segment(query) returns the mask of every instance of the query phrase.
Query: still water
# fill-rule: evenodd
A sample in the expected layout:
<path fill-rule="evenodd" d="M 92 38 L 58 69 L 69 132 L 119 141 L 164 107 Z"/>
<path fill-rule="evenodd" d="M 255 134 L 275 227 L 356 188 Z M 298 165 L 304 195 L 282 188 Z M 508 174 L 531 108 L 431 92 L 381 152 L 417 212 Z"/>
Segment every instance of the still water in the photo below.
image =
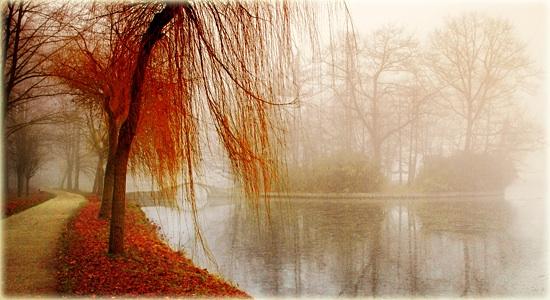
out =
<path fill-rule="evenodd" d="M 162 234 L 175 249 L 183 249 L 195 262 L 235 284 L 253 296 L 403 296 L 425 295 L 436 296 L 542 296 L 546 288 L 546 255 L 544 197 L 509 199 L 466 199 L 397 201 L 393 200 L 292 199 L 272 201 L 269 221 L 261 211 L 259 217 L 238 199 L 220 198 L 209 198 L 199 214 L 203 234 L 214 257 L 216 264 L 208 260 L 196 245 L 191 224 L 184 221 L 189 219 L 189 214 L 162 207 L 143 208 L 149 218 L 160 225 Z"/>

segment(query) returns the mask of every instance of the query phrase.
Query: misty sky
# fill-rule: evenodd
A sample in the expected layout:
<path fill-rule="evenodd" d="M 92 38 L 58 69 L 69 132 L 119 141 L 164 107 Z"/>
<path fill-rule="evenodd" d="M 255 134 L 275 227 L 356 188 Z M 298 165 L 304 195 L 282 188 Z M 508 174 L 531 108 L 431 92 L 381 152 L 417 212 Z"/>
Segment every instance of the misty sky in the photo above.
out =
<path fill-rule="evenodd" d="M 388 0 L 384 1 L 348 0 L 348 6 L 354 23 L 355 29 L 359 34 L 366 34 L 386 24 L 393 24 L 403 26 L 409 33 L 413 33 L 423 42 L 437 28 L 441 28 L 444 24 L 446 19 L 467 12 L 479 12 L 490 16 L 504 18 L 510 22 L 517 33 L 516 37 L 526 44 L 528 55 L 542 72 L 546 64 L 545 60 L 547 33 L 547 6 L 546 1 L 446 1 L 400 1 Z M 545 113 L 545 80 L 541 77 L 538 87 L 533 95 L 528 95 L 525 99 L 530 110 L 534 116 L 542 120 Z"/>

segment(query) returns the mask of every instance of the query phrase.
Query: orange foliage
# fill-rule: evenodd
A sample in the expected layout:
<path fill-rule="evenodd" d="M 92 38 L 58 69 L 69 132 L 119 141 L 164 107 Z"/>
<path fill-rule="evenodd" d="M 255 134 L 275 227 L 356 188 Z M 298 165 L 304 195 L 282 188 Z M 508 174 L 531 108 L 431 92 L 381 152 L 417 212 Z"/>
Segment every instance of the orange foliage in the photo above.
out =
<path fill-rule="evenodd" d="M 65 247 L 61 253 L 58 261 L 59 267 L 58 275 L 59 291 L 73 295 L 124 296 L 217 296 L 248 297 L 248 295 L 207 272 L 207 270 L 195 267 L 192 262 L 181 254 L 172 250 L 158 238 L 155 227 L 145 217 L 139 208 L 131 205 L 126 215 L 127 231 L 124 242 L 129 246 L 125 256 L 110 257 L 107 253 L 107 245 L 108 225 L 107 221 L 98 219 L 99 203 L 96 197 L 89 197 L 90 202 L 82 209 L 70 223 L 65 236 Z"/>
<path fill-rule="evenodd" d="M 240 182 L 247 197 L 257 210 L 261 193 L 268 192 L 279 177 L 278 147 L 283 144 L 282 131 L 274 128 L 283 122 L 276 105 L 282 105 L 283 75 L 292 63 L 292 29 L 296 24 L 312 25 L 309 18 L 313 17 L 309 5 L 290 1 L 195 1 L 175 4 L 177 12 L 163 29 L 162 36 L 154 45 L 143 73 L 138 71 L 139 77 L 130 75 L 144 62 L 138 62 L 137 52 L 154 14 L 168 7 L 165 3 L 129 5 L 96 5 L 112 12 L 106 15 L 108 20 L 104 36 L 96 36 L 91 32 L 83 32 L 97 41 L 97 46 L 79 34 L 76 44 L 82 53 L 68 60 L 67 75 L 62 67 L 58 72 L 70 87 L 72 78 L 84 77 L 73 85 L 77 90 L 81 84 L 93 82 L 92 87 L 81 88 L 100 101 L 109 101 L 103 107 L 105 111 L 114 113 L 119 125 L 127 120 L 131 102 L 132 109 L 131 128 L 123 138 L 131 136 L 130 165 L 131 171 L 151 175 L 161 190 L 170 191 L 182 181 L 186 182 L 187 203 L 193 212 L 193 223 L 197 225 L 193 180 L 200 161 L 199 127 L 207 123 L 212 125 L 231 163 L 231 171 Z M 137 99 L 130 99 L 132 79 L 144 77 L 135 91 Z M 199 241 L 201 236 L 195 225 Z M 73 71 L 89 74 L 72 74 Z M 60 65 L 67 64 L 60 58 Z"/>
<path fill-rule="evenodd" d="M 124 51 L 124 55 L 112 52 L 115 45 L 106 44 L 101 39 L 93 40 L 82 40 L 76 39 L 63 50 L 52 57 L 52 63 L 50 67 L 50 73 L 66 85 L 73 93 L 77 93 L 81 97 L 76 97 L 77 102 L 86 107 L 99 107 L 108 114 L 113 116 L 119 126 L 127 117 L 129 105 L 129 84 L 135 53 L 127 49 L 119 49 Z M 128 41 L 122 40 L 117 43 L 124 43 Z"/>
<path fill-rule="evenodd" d="M 280 94 L 282 86 L 281 76 L 292 62 L 292 29 L 295 24 L 311 25 L 310 17 L 314 16 L 308 4 L 283 1 L 263 2 L 238 1 L 234 2 L 214 1 L 179 5 L 177 14 L 163 32 L 163 36 L 152 51 L 141 90 L 140 113 L 130 156 L 131 170 L 152 174 L 160 188 L 178 185 L 178 180 L 191 181 L 200 160 L 199 127 L 208 122 L 213 125 L 231 162 L 232 171 L 240 181 L 247 196 L 255 203 L 261 192 L 269 191 L 273 182 L 278 176 L 278 143 L 282 141 L 281 132 L 273 130 L 274 125 L 283 123 L 275 106 L 282 104 Z M 63 54 L 54 65 L 55 73 L 71 86 L 103 101 L 108 98 L 104 110 L 115 114 L 118 126 L 126 119 L 129 110 L 131 75 L 135 68 L 141 38 L 153 15 L 165 4 L 141 5 L 110 4 L 95 6 L 91 13 L 107 17 L 95 17 L 98 23 L 86 28 L 102 28 L 99 35 L 87 29 L 75 36 L 74 49 Z M 188 199 L 194 206 L 192 185 L 187 185 Z"/>
<path fill-rule="evenodd" d="M 99 19 L 94 27 L 101 28 L 99 32 L 83 29 L 76 35 L 71 43 L 53 57 L 49 72 L 63 83 L 71 93 L 80 95 L 74 99 L 87 109 L 100 108 L 106 117 L 115 119 L 114 126 L 119 127 L 127 118 L 129 110 L 131 77 L 135 67 L 138 45 L 148 17 L 155 10 L 148 7 L 142 7 L 123 4 L 109 4 L 93 7 L 96 13 L 104 15 L 106 11 L 111 13 L 111 21 Z M 165 57 L 170 57 L 169 50 L 165 48 L 154 55 L 146 72 L 146 79 L 142 88 L 141 111 L 136 137 L 133 144 L 130 159 L 132 170 L 154 175 L 160 187 L 175 186 L 177 174 L 182 168 L 181 159 L 184 155 L 184 149 L 190 149 L 196 154 L 197 137 L 194 123 L 186 118 L 195 115 L 189 106 L 189 98 L 181 94 L 182 88 L 171 65 L 174 61 L 167 62 Z M 113 126 L 105 119 L 106 125 Z"/>
<path fill-rule="evenodd" d="M 197 132 L 196 123 L 187 119 L 194 116 L 188 99 L 178 99 L 176 83 L 169 73 L 164 72 L 160 66 L 155 66 L 155 70 L 147 69 L 147 75 L 148 81 L 144 84 L 142 106 L 136 134 L 131 153 L 131 163 L 134 173 L 139 170 L 145 173 L 154 175 L 158 185 L 162 187 L 177 186 L 177 176 L 182 170 L 181 158 L 185 156 L 185 151 L 196 147 Z M 196 149 L 192 152 L 198 156 Z"/>

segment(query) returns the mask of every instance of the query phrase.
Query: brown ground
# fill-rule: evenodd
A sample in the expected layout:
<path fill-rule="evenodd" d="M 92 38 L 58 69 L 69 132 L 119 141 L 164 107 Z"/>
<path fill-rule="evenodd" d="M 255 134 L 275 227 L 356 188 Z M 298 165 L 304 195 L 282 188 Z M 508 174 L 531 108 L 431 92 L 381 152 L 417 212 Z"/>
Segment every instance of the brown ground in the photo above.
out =
<path fill-rule="evenodd" d="M 3 232 L 3 258 L 4 262 L 3 277 L 3 294 L 16 296 L 31 295 L 54 295 L 56 290 L 56 257 L 59 239 L 68 221 L 80 206 L 86 202 L 83 196 L 61 191 L 50 191 L 58 196 L 32 208 L 31 208 L 2 220 Z"/>

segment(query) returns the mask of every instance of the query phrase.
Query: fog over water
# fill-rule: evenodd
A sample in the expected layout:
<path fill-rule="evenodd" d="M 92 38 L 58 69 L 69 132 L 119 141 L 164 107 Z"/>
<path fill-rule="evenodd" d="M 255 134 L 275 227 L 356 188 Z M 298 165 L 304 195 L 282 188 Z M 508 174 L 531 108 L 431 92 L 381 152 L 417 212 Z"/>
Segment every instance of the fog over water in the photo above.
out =
<path fill-rule="evenodd" d="M 461 295 L 512 296 L 542 295 L 546 287 L 546 240 L 544 198 L 537 194 L 527 197 L 485 200 L 473 199 L 461 199 L 456 202 L 430 200 L 373 202 L 357 200 L 289 199 L 292 203 L 277 201 L 272 203 L 271 228 L 263 222 L 259 227 L 252 214 L 238 199 L 208 199 L 208 204 L 200 210 L 203 231 L 217 264 L 217 268 L 197 250 L 192 233 L 192 224 L 181 220 L 189 220 L 189 214 L 162 207 L 143 208 L 149 218 L 161 226 L 161 232 L 175 249 L 183 249 L 204 267 L 217 272 L 254 296 L 321 296 L 422 295 L 457 296 Z M 534 182 L 510 186 L 510 191 L 528 189 Z"/>
<path fill-rule="evenodd" d="M 233 197 L 208 197 L 204 190 L 198 190 L 201 197 L 199 215 L 203 232 L 216 261 L 208 260 L 195 241 L 189 213 L 164 207 L 144 207 L 143 210 L 152 221 L 160 225 L 160 232 L 174 249 L 181 249 L 202 266 L 221 275 L 245 290 L 253 296 L 419 296 L 543 296 L 547 285 L 547 242 L 544 165 L 541 161 L 545 154 L 540 152 L 531 155 L 525 162 L 519 178 L 507 188 L 504 198 L 470 199 L 416 199 L 412 200 L 384 199 L 298 199 L 272 200 L 270 226 L 262 216 L 259 221 L 242 199 Z"/>

